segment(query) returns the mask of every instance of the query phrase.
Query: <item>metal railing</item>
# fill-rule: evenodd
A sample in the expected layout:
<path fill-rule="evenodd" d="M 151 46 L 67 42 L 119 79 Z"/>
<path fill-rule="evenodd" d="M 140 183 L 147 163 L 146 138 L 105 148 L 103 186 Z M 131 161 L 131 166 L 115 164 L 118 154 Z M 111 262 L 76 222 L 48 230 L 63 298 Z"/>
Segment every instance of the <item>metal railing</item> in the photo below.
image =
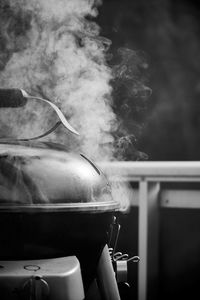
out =
<path fill-rule="evenodd" d="M 158 221 L 159 211 L 159 207 L 186 208 L 200 208 L 200 162 L 108 162 L 104 163 L 99 163 L 100 166 L 109 177 L 110 180 L 116 180 L 116 174 L 119 181 L 138 182 L 138 188 L 134 192 L 134 197 L 131 201 L 131 206 L 138 206 L 139 210 L 138 238 L 138 254 L 140 257 L 140 261 L 138 269 L 138 300 L 146 300 L 149 295 L 149 284 L 156 286 L 158 279 L 158 259 L 159 244 L 158 237 L 159 225 Z M 188 189 L 184 187 L 184 183 L 197 183 L 192 188 Z M 169 186 L 173 183 L 173 189 Z"/>

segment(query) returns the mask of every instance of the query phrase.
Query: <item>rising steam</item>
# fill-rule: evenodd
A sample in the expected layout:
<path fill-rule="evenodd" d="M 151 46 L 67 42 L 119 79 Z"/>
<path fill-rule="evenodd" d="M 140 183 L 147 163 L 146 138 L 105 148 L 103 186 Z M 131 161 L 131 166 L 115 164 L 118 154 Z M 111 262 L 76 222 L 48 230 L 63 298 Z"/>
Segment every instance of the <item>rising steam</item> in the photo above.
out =
<path fill-rule="evenodd" d="M 8 87 L 23 88 L 33 95 L 41 96 L 52 100 L 59 106 L 70 122 L 79 132 L 81 136 L 78 140 L 59 130 L 49 138 L 54 141 L 64 143 L 71 149 L 85 152 L 94 159 L 111 159 L 113 151 L 112 147 L 113 138 L 110 132 L 116 125 L 116 117 L 111 108 L 111 90 L 110 81 L 112 77 L 111 69 L 106 65 L 105 53 L 111 43 L 106 39 L 99 36 L 100 27 L 90 19 L 98 14 L 96 8 L 98 1 L 80 0 L 61 0 L 57 1 L 35 0 L 19 0 L 17 1 L 1 1 L 1 38 L 3 46 L 1 53 L 0 87 Z M 1 112 L 1 128 L 9 130 L 9 135 L 17 137 L 31 136 L 45 130 L 56 121 L 56 116 L 45 107 L 30 103 L 24 112 L 17 110 L 14 115 L 10 110 Z"/>
<path fill-rule="evenodd" d="M 0 87 L 11 88 L 21 88 L 26 90 L 29 94 L 49 99 L 59 106 L 72 126 L 81 134 L 79 138 L 74 137 L 62 129 L 57 129 L 55 133 L 49 136 L 50 141 L 60 142 L 66 145 L 69 150 L 83 152 L 93 159 L 101 161 L 110 160 L 117 156 L 116 149 L 120 151 L 120 157 L 122 156 L 124 145 L 131 143 L 132 135 L 119 136 L 116 143 L 116 132 L 120 125 L 113 109 L 112 96 L 113 91 L 111 83 L 117 78 L 123 84 L 128 84 L 133 94 L 137 96 L 138 91 L 150 92 L 136 80 L 133 86 L 133 79 L 132 69 L 128 66 L 133 52 L 121 52 L 127 63 L 117 64 L 113 70 L 107 65 L 106 54 L 111 42 L 100 35 L 100 28 L 93 20 L 97 15 L 97 7 L 101 1 L 89 0 L 18 0 L 14 1 L 0 0 Z M 17 138 L 32 137 L 41 133 L 56 123 L 56 115 L 44 105 L 32 101 L 23 109 L 4 109 L 0 110 L 1 136 L 9 136 Z M 114 197 L 118 197 L 121 203 L 126 197 L 127 192 L 125 186 L 116 186 L 113 190 Z M 125 200 L 123 207 L 127 204 Z"/>

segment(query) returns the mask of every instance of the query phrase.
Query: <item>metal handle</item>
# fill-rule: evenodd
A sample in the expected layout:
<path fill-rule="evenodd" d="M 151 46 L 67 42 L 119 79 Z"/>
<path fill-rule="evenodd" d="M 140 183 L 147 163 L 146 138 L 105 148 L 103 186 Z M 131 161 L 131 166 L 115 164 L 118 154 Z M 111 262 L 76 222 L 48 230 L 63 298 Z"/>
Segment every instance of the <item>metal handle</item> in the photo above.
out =
<path fill-rule="evenodd" d="M 27 99 L 37 100 L 42 101 L 50 105 L 54 110 L 59 118 L 61 123 L 71 132 L 77 135 L 79 135 L 79 133 L 70 125 L 61 111 L 55 104 L 50 101 L 39 97 L 31 96 L 27 94 L 27 96 L 26 94 Z"/>
<path fill-rule="evenodd" d="M 27 102 L 27 100 L 35 100 L 44 102 L 51 106 L 54 110 L 59 118 L 59 120 L 54 126 L 44 133 L 36 137 L 17 139 L 22 141 L 38 139 L 45 136 L 49 134 L 53 131 L 62 123 L 66 129 L 67 128 L 71 133 L 78 135 L 80 134 L 70 125 L 61 111 L 55 104 L 48 100 L 42 98 L 29 95 L 27 92 L 22 89 L 0 89 L 0 108 L 2 107 L 6 108 L 11 107 L 19 107 L 24 106 Z"/>

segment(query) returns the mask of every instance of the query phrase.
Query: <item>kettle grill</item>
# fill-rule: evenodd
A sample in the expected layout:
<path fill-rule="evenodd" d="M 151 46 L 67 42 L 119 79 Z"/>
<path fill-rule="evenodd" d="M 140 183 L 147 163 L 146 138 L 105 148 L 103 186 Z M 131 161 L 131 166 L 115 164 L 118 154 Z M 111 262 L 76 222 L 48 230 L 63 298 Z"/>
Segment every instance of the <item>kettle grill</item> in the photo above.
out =
<path fill-rule="evenodd" d="M 117 282 L 127 282 L 127 264 L 129 260 L 138 261 L 138 256 L 130 259 L 121 253 L 115 253 L 116 245 L 120 227 L 117 221 L 117 217 L 120 212 L 120 204 L 113 199 L 110 185 L 102 171 L 89 159 L 85 155 L 69 153 L 64 145 L 43 141 L 35 141 L 50 133 L 61 124 L 74 134 L 79 134 L 67 121 L 62 113 L 56 105 L 45 99 L 30 96 L 25 91 L 16 89 L 0 89 L 0 107 L 13 107 L 25 105 L 28 100 L 35 99 L 49 104 L 57 113 L 59 121 L 47 132 L 37 137 L 21 139 L 0 139 L 0 223 L 1 227 L 0 236 L 1 240 L 0 255 L 0 291 L 1 299 L 19 300 L 23 299 L 38 300 L 48 299 L 53 300 L 104 300 L 121 300 Z"/>

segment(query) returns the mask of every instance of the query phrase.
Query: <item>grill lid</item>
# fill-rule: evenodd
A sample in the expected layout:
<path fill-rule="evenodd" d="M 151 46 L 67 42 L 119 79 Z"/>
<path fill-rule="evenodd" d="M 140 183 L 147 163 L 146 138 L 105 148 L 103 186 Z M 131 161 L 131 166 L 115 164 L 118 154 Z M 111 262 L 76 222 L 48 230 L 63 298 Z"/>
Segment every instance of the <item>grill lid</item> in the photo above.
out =
<path fill-rule="evenodd" d="M 118 208 L 118 203 L 113 200 L 110 186 L 106 178 L 99 168 L 85 156 L 81 154 L 68 153 L 63 145 L 46 142 L 35 142 L 31 141 L 25 142 L 6 142 L 0 144 L 0 210 L 7 209 L 13 211 L 20 210 L 69 210 L 94 211 L 98 210 L 102 211 L 109 210 L 113 210 Z"/>

